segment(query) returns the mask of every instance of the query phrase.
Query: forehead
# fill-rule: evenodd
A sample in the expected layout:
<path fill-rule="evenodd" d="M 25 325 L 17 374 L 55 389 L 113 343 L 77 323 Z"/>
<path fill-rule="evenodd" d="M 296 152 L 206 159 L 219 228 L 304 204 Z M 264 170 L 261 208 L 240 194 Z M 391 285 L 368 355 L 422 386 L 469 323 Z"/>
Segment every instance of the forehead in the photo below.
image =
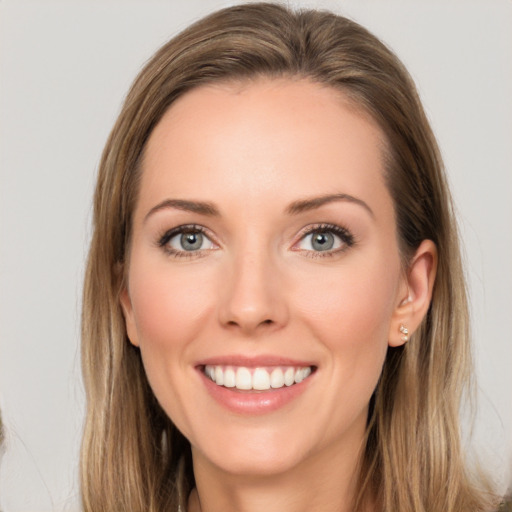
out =
<path fill-rule="evenodd" d="M 220 196 L 230 191 L 247 197 L 260 195 L 278 200 L 295 199 L 299 196 L 342 192 L 366 196 L 376 190 L 385 193 L 383 158 L 386 144 L 383 133 L 371 117 L 339 91 L 307 80 L 278 79 L 262 79 L 243 83 L 225 83 L 198 87 L 179 98 L 168 110 L 150 136 L 144 155 L 141 202 L 148 196 L 166 195 L 192 197 L 205 193 Z"/>

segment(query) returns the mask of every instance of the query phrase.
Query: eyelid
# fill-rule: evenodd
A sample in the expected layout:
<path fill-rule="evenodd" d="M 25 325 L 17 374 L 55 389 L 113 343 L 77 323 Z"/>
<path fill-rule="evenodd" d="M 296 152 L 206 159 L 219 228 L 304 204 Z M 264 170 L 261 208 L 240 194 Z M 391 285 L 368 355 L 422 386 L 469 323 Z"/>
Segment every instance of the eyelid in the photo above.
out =
<path fill-rule="evenodd" d="M 347 228 L 335 224 L 327 223 L 320 223 L 316 224 L 310 225 L 302 229 L 297 236 L 297 241 L 292 245 L 292 250 L 299 251 L 307 253 L 311 256 L 318 257 L 335 255 L 345 251 L 356 243 L 354 236 Z M 329 232 L 333 234 L 341 240 L 342 246 L 338 248 L 322 251 L 317 251 L 299 248 L 298 245 L 308 236 L 318 232 Z"/>
<path fill-rule="evenodd" d="M 300 230 L 294 243 L 290 249 L 306 253 L 313 257 L 331 256 L 345 251 L 356 243 L 353 234 L 346 228 L 339 225 L 328 223 L 320 223 L 307 226 Z M 216 241 L 216 237 L 206 227 L 196 224 L 183 224 L 167 230 L 162 234 L 157 237 L 156 245 L 171 256 L 178 257 L 200 257 L 211 251 L 219 248 L 220 244 Z M 177 235 L 188 232 L 196 232 L 200 233 L 208 239 L 215 247 L 207 249 L 201 249 L 194 251 L 179 250 L 169 247 L 168 242 Z M 333 234 L 341 240 L 342 246 L 337 248 L 323 251 L 318 251 L 307 249 L 302 249 L 297 246 L 308 236 L 318 232 L 329 232 Z"/>
<path fill-rule="evenodd" d="M 169 255 L 175 257 L 182 257 L 186 258 L 203 256 L 208 252 L 216 249 L 220 246 L 215 240 L 215 238 L 208 229 L 203 226 L 196 224 L 183 224 L 167 230 L 162 234 L 158 236 L 156 245 L 163 250 Z M 168 245 L 170 240 L 176 236 L 187 232 L 200 233 L 208 239 L 214 246 L 214 248 L 205 249 L 201 249 L 194 251 L 181 250 L 173 248 Z"/>

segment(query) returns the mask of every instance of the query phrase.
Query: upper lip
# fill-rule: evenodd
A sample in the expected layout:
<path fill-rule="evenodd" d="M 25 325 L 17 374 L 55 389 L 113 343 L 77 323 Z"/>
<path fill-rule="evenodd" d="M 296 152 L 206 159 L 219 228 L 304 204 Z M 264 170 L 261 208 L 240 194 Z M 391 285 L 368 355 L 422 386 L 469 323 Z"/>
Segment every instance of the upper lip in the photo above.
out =
<path fill-rule="evenodd" d="M 206 358 L 198 362 L 197 366 L 215 365 L 226 366 L 233 366 L 253 368 L 260 367 L 284 366 L 301 367 L 315 366 L 311 361 L 294 359 L 287 357 L 272 355 L 247 356 L 243 355 L 224 355 Z"/>

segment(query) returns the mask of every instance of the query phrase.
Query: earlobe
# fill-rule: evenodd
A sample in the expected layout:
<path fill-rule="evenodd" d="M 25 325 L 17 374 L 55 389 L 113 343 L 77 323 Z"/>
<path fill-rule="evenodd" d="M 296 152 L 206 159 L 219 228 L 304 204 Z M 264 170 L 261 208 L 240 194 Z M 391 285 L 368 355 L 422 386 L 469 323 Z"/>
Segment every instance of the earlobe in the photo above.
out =
<path fill-rule="evenodd" d="M 139 346 L 138 341 L 137 332 L 135 324 L 132 305 L 128 290 L 126 286 L 124 286 L 120 294 L 120 302 L 123 313 L 127 335 L 130 342 L 135 346 Z"/>
<path fill-rule="evenodd" d="M 420 245 L 414 255 L 408 268 L 406 278 L 406 286 L 407 292 L 404 297 L 400 297 L 392 319 L 388 338 L 390 346 L 400 346 L 407 342 L 411 336 L 421 323 L 428 311 L 431 302 L 437 267 L 437 248 L 432 240 L 424 240 Z"/>

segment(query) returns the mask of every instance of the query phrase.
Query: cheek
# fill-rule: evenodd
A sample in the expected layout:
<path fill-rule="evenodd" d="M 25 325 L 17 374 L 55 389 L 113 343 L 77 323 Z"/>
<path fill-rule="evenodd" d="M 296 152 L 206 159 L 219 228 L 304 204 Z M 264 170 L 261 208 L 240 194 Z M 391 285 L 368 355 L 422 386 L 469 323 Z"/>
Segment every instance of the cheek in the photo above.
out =
<path fill-rule="evenodd" d="M 173 415 L 177 409 L 184 409 L 185 398 L 180 397 L 179 375 L 183 376 L 185 372 L 191 372 L 190 359 L 187 355 L 192 341 L 198 337 L 204 322 L 204 315 L 211 309 L 213 288 L 203 285 L 208 281 L 200 270 L 190 273 L 171 265 L 165 260 L 139 260 L 135 254 L 131 262 L 131 271 L 129 277 L 131 301 L 141 355 L 148 380 L 158 400 L 169 415 Z"/>
<path fill-rule="evenodd" d="M 182 431 L 186 435 L 190 433 L 189 425 L 193 424 L 189 409 L 190 397 L 181 382 L 194 371 L 190 363 L 191 358 L 187 356 L 189 348 L 199 336 L 204 322 L 204 316 L 211 310 L 213 289 L 204 285 L 205 277 L 200 271 L 191 274 L 173 268 L 166 262 L 137 264 L 137 259 L 132 258 L 132 271 L 129 276 L 130 294 L 142 360 L 149 383 L 158 401 L 169 417 L 178 422 Z"/>
<path fill-rule="evenodd" d="M 395 304 L 395 299 L 400 269 L 398 259 L 382 264 L 382 257 L 366 260 L 364 265 L 352 265 L 340 266 L 339 272 L 327 272 L 323 275 L 317 275 L 315 281 L 304 287 L 297 295 L 300 301 L 298 308 L 303 311 L 302 317 L 316 338 L 327 348 L 333 359 L 333 379 L 340 379 L 354 387 L 353 391 L 364 396 L 371 395 L 380 375 L 388 345 L 388 335 Z"/>
<path fill-rule="evenodd" d="M 200 329 L 202 317 L 212 304 L 210 289 L 203 284 L 209 281 L 201 277 L 200 272 L 195 273 L 183 272 L 164 263 L 159 265 L 143 265 L 141 271 L 134 271 L 130 278 L 130 293 L 141 349 L 152 347 L 159 350 L 173 350 L 193 339 L 196 333 Z M 133 265 L 135 269 L 142 267 Z"/>
<path fill-rule="evenodd" d="M 297 294 L 301 302 L 299 308 L 308 314 L 313 322 L 326 333 L 328 338 L 336 338 L 338 334 L 346 339 L 351 339 L 355 342 L 367 339 L 386 339 L 391 318 L 394 308 L 398 272 L 379 270 L 380 265 L 373 269 L 354 269 L 350 267 L 344 268 L 337 272 L 329 272 L 322 276 L 317 274 L 310 287 L 308 284 Z"/>

